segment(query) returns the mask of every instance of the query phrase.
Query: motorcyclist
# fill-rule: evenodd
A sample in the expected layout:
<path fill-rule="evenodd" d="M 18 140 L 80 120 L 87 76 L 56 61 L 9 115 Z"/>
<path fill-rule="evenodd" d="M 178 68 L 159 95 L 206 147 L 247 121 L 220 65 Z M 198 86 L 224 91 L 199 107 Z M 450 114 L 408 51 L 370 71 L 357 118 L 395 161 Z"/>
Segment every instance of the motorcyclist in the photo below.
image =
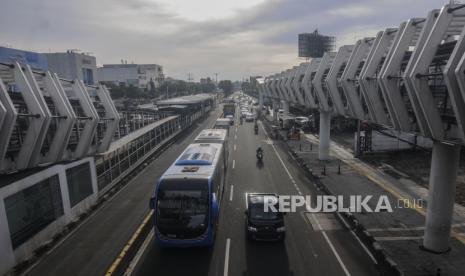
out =
<path fill-rule="evenodd" d="M 255 123 L 254 128 L 255 133 L 257 134 L 258 132 L 258 127 L 257 123 Z"/>
<path fill-rule="evenodd" d="M 257 157 L 260 153 L 263 155 L 263 149 L 259 146 L 256 151 L 256 153 Z"/>

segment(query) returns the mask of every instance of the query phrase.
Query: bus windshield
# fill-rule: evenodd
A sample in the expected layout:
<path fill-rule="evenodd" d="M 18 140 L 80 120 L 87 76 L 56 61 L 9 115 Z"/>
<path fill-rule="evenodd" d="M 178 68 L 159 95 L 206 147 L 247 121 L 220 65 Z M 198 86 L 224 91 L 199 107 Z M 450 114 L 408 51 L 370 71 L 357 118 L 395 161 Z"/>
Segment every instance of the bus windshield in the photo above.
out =
<path fill-rule="evenodd" d="M 161 181 L 158 191 L 157 202 L 157 225 L 160 233 L 170 238 L 185 239 L 194 238 L 202 235 L 205 231 L 208 225 L 208 213 L 209 209 L 208 198 L 208 184 L 207 180 L 189 179 L 166 179 Z"/>

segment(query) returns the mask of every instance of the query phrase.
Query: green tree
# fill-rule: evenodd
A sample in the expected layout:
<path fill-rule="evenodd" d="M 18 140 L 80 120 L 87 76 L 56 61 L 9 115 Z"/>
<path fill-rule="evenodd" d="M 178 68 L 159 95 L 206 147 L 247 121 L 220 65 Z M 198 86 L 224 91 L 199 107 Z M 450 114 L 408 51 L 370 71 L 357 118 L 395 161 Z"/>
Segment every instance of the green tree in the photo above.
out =
<path fill-rule="evenodd" d="M 137 87 L 132 86 L 132 85 L 128 87 L 123 85 L 119 85 L 119 86 L 112 83 L 107 83 L 105 84 L 109 89 L 110 94 L 113 99 L 122 98 L 145 98 L 149 97 L 149 93 Z"/>
<path fill-rule="evenodd" d="M 231 94 L 233 90 L 233 86 L 231 81 L 229 80 L 221 80 L 218 85 L 218 87 L 222 89 L 226 97 L 230 95 Z"/>

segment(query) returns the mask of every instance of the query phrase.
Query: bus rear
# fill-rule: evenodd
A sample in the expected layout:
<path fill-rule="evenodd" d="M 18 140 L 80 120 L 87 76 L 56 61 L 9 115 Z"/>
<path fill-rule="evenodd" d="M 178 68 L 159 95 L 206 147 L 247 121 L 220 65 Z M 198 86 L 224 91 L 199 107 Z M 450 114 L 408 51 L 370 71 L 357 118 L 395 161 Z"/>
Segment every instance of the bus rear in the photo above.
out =
<path fill-rule="evenodd" d="M 234 117 L 235 113 L 235 108 L 236 110 L 234 102 L 231 103 L 225 103 L 223 106 L 223 116 L 226 117 L 228 115 L 233 115 Z"/>

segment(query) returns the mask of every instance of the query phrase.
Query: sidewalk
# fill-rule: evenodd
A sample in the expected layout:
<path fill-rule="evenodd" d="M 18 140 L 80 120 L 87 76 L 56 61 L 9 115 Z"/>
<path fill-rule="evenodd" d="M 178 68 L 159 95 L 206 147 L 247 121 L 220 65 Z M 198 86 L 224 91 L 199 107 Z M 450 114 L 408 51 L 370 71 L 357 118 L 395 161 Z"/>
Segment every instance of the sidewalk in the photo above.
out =
<path fill-rule="evenodd" d="M 375 168 L 353 157 L 352 151 L 331 141 L 331 159 L 323 162 L 318 160 L 318 138 L 313 135 L 305 134 L 300 141 L 290 140 L 285 143 L 302 159 L 319 179 L 321 183 L 331 194 L 343 196 L 345 203 L 350 195 L 372 195 L 376 198 L 381 195 L 387 195 L 393 208 L 393 212 L 369 213 L 355 213 L 348 216 L 358 223 L 357 232 L 362 232 L 373 241 L 373 247 L 378 249 L 391 260 L 398 271 L 404 275 L 465 275 L 465 207 L 455 204 L 454 213 L 454 221 L 450 246 L 452 251 L 444 254 L 434 254 L 421 250 L 422 241 L 424 230 L 426 206 L 413 206 L 400 208 L 399 203 L 426 203 L 428 190 L 409 179 L 407 175 L 401 174 L 396 178 L 383 172 L 381 168 Z M 376 201 L 369 206 L 374 208 Z"/>

